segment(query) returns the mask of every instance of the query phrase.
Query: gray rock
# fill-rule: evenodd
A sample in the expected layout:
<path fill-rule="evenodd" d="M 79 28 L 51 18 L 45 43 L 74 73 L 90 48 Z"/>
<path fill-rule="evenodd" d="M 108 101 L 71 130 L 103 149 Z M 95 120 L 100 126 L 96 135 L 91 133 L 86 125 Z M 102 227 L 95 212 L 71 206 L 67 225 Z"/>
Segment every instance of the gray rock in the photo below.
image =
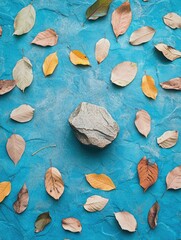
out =
<path fill-rule="evenodd" d="M 76 136 L 80 142 L 86 145 L 91 145 L 96 146 L 100 148 L 103 148 L 110 144 L 117 136 L 119 132 L 119 126 L 107 111 L 105 108 L 92 104 L 86 102 L 82 102 L 75 110 L 70 116 L 69 121 L 70 125 L 74 131 Z"/>

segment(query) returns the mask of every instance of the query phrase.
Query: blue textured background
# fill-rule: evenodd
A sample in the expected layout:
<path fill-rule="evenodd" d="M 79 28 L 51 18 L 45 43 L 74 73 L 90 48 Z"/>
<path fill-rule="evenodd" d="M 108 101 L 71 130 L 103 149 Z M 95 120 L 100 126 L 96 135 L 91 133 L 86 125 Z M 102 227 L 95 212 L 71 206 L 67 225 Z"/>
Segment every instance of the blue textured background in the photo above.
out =
<path fill-rule="evenodd" d="M 133 16 L 133 20 L 127 32 L 116 41 L 110 22 L 113 10 L 121 4 L 123 0 L 114 0 L 106 17 L 94 22 L 87 22 L 82 26 L 85 19 L 85 11 L 95 0 L 34 0 L 33 4 L 36 10 L 37 16 L 35 26 L 29 33 L 19 37 L 12 36 L 14 19 L 20 9 L 29 4 L 30 0 L 0 0 L 0 24 L 3 28 L 3 35 L 0 39 L 0 79 L 12 79 L 12 71 L 16 63 L 23 55 L 29 58 L 33 65 L 34 81 L 24 94 L 17 88 L 10 93 L 0 97 L 0 181 L 12 181 L 12 190 L 10 194 L 0 205 L 0 240 L 21 240 L 40 239 L 44 240 L 73 239 L 91 240 L 124 239 L 174 240 L 181 239 L 181 191 L 169 191 L 161 198 L 166 189 L 165 180 L 167 173 L 175 167 L 181 164 L 181 138 L 176 146 L 170 149 L 160 149 L 156 142 L 156 137 L 160 136 L 165 130 L 177 130 L 181 132 L 181 115 L 180 92 L 167 91 L 160 88 L 159 83 L 181 75 L 180 65 L 181 59 L 170 62 L 154 49 L 154 43 L 163 42 L 180 50 L 181 31 L 171 29 L 163 23 L 162 17 L 169 12 L 174 11 L 181 14 L 180 0 L 164 0 L 144 2 L 140 0 L 130 0 Z M 120 133 L 116 140 L 107 148 L 103 150 L 91 149 L 80 144 L 73 134 L 68 122 L 69 115 L 81 101 L 87 101 L 105 107 L 120 125 Z M 110 76 L 112 68 L 119 63 L 128 60 L 138 63 L 138 73 L 135 79 L 131 84 L 124 88 L 115 87 L 110 81 Z M 139 184 L 137 173 L 137 164 L 144 155 L 159 165 L 159 179 L 145 194 Z M 44 185 L 44 176 L 46 171 L 50 166 L 50 159 L 55 167 L 59 169 L 62 174 L 65 185 L 65 192 L 57 202 L 46 193 Z M 7 140 L 13 132 L 22 135 L 26 141 L 26 150 L 20 162 L 15 166 L 6 153 L 5 147 Z M 84 178 L 86 173 L 106 173 L 112 178 L 117 187 L 115 191 L 105 192 L 91 188 Z M 113 213 L 123 209 L 129 211 L 134 215 L 138 223 L 138 230 L 132 234 L 122 231 L 113 217 Z M 156 34 L 150 42 L 140 46 L 131 46 L 128 42 L 130 34 L 135 30 L 144 25 L 156 28 Z M 29 44 L 39 32 L 52 27 L 59 35 L 58 45 L 51 48 L 44 48 Z M 152 131 L 146 140 L 137 131 L 134 125 L 135 115 L 138 109 L 146 109 L 152 117 Z M 36 109 L 34 118 L 31 122 L 24 124 L 13 122 L 9 117 L 11 111 L 20 105 L 27 103 Z M 95 213 L 88 213 L 83 208 L 86 199 L 94 193 L 111 199 L 103 211 Z M 29 205 L 26 211 L 20 215 L 14 213 L 12 205 L 16 199 L 18 191 L 26 181 L 30 197 Z M 141 79 L 145 72 L 154 78 L 159 92 L 156 102 L 145 97 L 141 89 Z M 94 55 L 95 42 L 105 36 L 111 41 L 111 48 L 108 58 L 101 64 L 97 64 Z M 86 53 L 90 60 L 92 67 L 77 67 L 71 64 L 68 56 L 70 51 L 67 46 L 73 49 L 78 49 Z M 59 58 L 59 65 L 52 76 L 45 78 L 42 72 L 42 65 L 46 56 L 56 50 Z M 61 226 L 61 219 L 70 216 L 77 217 L 81 222 L 84 230 L 79 234 L 75 234 L 64 231 Z M 42 233 L 34 234 L 34 223 L 38 215 L 46 211 L 50 211 L 52 221 Z M 147 221 L 147 215 L 150 208 L 157 199 L 160 205 L 158 225 L 155 230 L 150 230 Z M 56 148 L 47 149 L 34 156 L 30 155 L 38 149 L 49 144 L 57 144 Z"/>

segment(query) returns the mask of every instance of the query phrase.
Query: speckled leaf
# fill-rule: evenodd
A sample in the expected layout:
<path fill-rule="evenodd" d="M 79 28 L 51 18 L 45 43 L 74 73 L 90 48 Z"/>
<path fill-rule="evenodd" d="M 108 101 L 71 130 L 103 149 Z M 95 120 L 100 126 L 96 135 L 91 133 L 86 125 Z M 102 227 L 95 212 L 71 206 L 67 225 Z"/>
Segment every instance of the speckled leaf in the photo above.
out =
<path fill-rule="evenodd" d="M 146 96 L 155 100 L 157 96 L 158 92 L 157 88 L 156 88 L 154 79 L 150 76 L 146 75 L 144 75 L 142 79 L 142 90 L 143 92 Z"/>
<path fill-rule="evenodd" d="M 111 21 L 114 33 L 117 38 L 119 35 L 123 35 L 127 30 L 130 25 L 132 18 L 132 14 L 130 6 L 130 3 L 127 1 L 125 2 L 113 12 L 112 17 L 112 21 Z"/>
<path fill-rule="evenodd" d="M 145 27 L 142 27 L 135 31 L 131 34 L 129 42 L 131 43 L 129 44 L 135 45 L 139 45 L 143 43 L 145 43 L 151 40 L 155 33 L 155 30 L 151 27 L 147 26 L 143 26 Z"/>
<path fill-rule="evenodd" d="M 90 185 L 94 188 L 99 189 L 106 191 L 108 191 L 112 190 L 116 188 L 113 182 L 107 175 L 103 174 L 96 174 L 92 173 L 94 174 L 88 174 L 86 175 L 86 179 Z"/>
<path fill-rule="evenodd" d="M 30 31 L 33 27 L 35 22 L 36 14 L 34 7 L 31 4 L 26 7 L 22 9 L 21 10 L 17 15 L 14 22 L 14 35 L 21 35 L 26 33 Z"/>
<path fill-rule="evenodd" d="M 24 152 L 26 143 L 25 142 L 23 138 L 20 135 L 14 134 L 8 139 L 6 146 L 7 151 L 9 156 L 11 159 L 15 164 L 16 165 L 18 163 L 22 156 Z"/>
<path fill-rule="evenodd" d="M 177 77 L 177 78 L 170 79 L 169 81 L 164 82 L 160 83 L 160 84 L 163 89 L 174 90 L 181 90 L 181 77 Z"/>
<path fill-rule="evenodd" d="M 89 20 L 95 20 L 106 15 L 107 15 L 107 13 L 109 9 L 110 3 L 111 5 L 112 0 L 97 0 L 94 4 L 89 7 L 86 12 L 86 18 Z"/>
<path fill-rule="evenodd" d="M 10 118 L 18 122 L 22 123 L 27 122 L 32 120 L 34 113 L 34 109 L 29 105 L 24 104 L 15 109 L 11 112 Z"/>
<path fill-rule="evenodd" d="M 124 230 L 131 232 L 135 232 L 137 227 L 137 222 L 135 218 L 131 213 L 124 211 L 120 212 L 114 213 L 115 217 L 119 224 L 123 231 Z"/>
<path fill-rule="evenodd" d="M 157 181 L 158 175 L 158 167 L 156 163 L 152 163 L 147 160 L 146 157 L 143 157 L 138 164 L 137 169 L 140 182 L 140 186 L 144 188 L 144 192 L 145 191 Z"/>
<path fill-rule="evenodd" d="M 37 233 L 42 231 L 51 221 L 51 215 L 50 217 L 49 212 L 45 212 L 45 213 L 40 214 L 37 218 L 35 222 L 35 232 Z"/>
<path fill-rule="evenodd" d="M 13 77 L 16 82 L 17 87 L 23 91 L 24 93 L 25 88 L 27 88 L 31 84 L 33 80 L 32 65 L 29 59 L 25 57 L 24 57 L 16 63 L 16 65 L 13 70 Z"/>
<path fill-rule="evenodd" d="M 155 47 L 158 51 L 162 52 L 162 53 L 168 60 L 173 61 L 176 59 L 181 57 L 181 52 L 172 47 L 167 45 L 163 43 L 158 43 L 160 44 L 155 45 Z"/>
<path fill-rule="evenodd" d="M 95 55 L 96 59 L 99 64 L 103 61 L 104 61 L 104 60 L 108 55 L 110 47 L 110 43 L 108 39 L 104 38 L 100 39 L 96 44 Z"/>
<path fill-rule="evenodd" d="M 103 197 L 96 195 L 92 195 L 94 196 L 89 197 L 84 205 L 85 210 L 89 211 L 87 212 L 92 212 L 101 211 L 107 204 L 109 200 L 110 199 L 104 198 Z"/>
<path fill-rule="evenodd" d="M 146 137 L 147 137 L 151 129 L 151 118 L 149 114 L 145 110 L 141 110 L 137 112 L 136 115 L 135 123 L 136 127 L 140 133 Z"/>
<path fill-rule="evenodd" d="M 176 145 L 178 138 L 178 131 L 166 131 L 164 134 L 157 138 L 157 143 L 158 143 L 160 147 L 165 148 L 170 148 Z"/>
<path fill-rule="evenodd" d="M 170 189 L 175 189 L 173 190 L 181 189 L 181 165 L 177 167 L 176 167 L 171 171 L 168 173 L 166 178 L 167 190 Z"/>
<path fill-rule="evenodd" d="M 90 66 L 90 64 L 89 60 L 86 55 L 81 52 L 78 50 L 74 50 L 70 52 L 70 56 L 68 57 L 70 57 L 70 61 L 75 65 L 86 65 Z"/>
<path fill-rule="evenodd" d="M 137 64 L 132 62 L 123 62 L 119 64 L 112 70 L 111 77 L 111 81 L 115 84 L 119 86 L 124 87 L 131 83 L 134 79 L 137 73 Z"/>
<path fill-rule="evenodd" d="M 31 43 L 34 44 L 39 45 L 44 47 L 49 46 L 54 46 L 56 45 L 58 40 L 58 36 L 54 30 L 52 29 L 48 29 L 44 31 L 39 33 L 38 34 Z"/>
<path fill-rule="evenodd" d="M 17 200 L 16 201 L 13 205 L 15 212 L 19 214 L 25 211 L 28 205 L 29 199 L 28 189 L 27 188 L 25 183 L 22 188 L 20 190 L 18 194 Z"/>
<path fill-rule="evenodd" d="M 70 217 L 72 218 L 68 218 L 62 219 L 62 227 L 66 230 L 72 232 L 80 232 L 82 231 L 82 227 L 80 221 L 78 219 L 74 218 Z"/>
<path fill-rule="evenodd" d="M 163 18 L 164 23 L 168 26 L 173 29 L 180 28 L 181 28 L 181 16 L 180 16 L 177 14 L 173 12 L 169 12 L 171 13 L 166 14 Z"/>
<path fill-rule="evenodd" d="M 55 52 L 47 56 L 43 64 L 43 71 L 45 76 L 51 75 L 54 71 L 56 67 L 58 64 L 58 60 L 57 53 Z"/>
<path fill-rule="evenodd" d="M 0 204 L 5 198 L 6 197 L 10 194 L 11 190 L 11 183 L 9 182 L 0 182 Z"/>
<path fill-rule="evenodd" d="M 154 229 L 157 225 L 158 213 L 160 208 L 158 202 L 157 203 L 156 201 L 150 209 L 148 215 L 148 221 L 150 228 Z"/>
<path fill-rule="evenodd" d="M 9 92 L 13 89 L 14 89 L 15 85 L 16 87 L 16 82 L 13 80 L 0 80 L 0 95 L 3 95 Z"/>

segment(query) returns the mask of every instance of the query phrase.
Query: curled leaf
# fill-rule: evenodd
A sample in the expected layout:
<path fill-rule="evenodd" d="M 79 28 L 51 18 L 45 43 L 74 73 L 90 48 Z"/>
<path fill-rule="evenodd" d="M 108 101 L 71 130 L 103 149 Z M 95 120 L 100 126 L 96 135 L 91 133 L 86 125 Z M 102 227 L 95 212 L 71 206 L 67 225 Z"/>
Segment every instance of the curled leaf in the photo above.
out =
<path fill-rule="evenodd" d="M 92 212 L 101 211 L 107 204 L 109 200 L 110 199 L 104 198 L 103 197 L 96 195 L 92 195 L 94 196 L 89 197 L 84 205 L 84 209 L 88 211 L 88 212 Z"/>
<path fill-rule="evenodd" d="M 54 30 L 52 29 L 48 29 L 44 31 L 39 33 L 38 34 L 31 43 L 34 44 L 39 45 L 44 47 L 49 46 L 54 46 L 56 45 L 58 40 L 58 36 Z"/>
<path fill-rule="evenodd" d="M 99 40 L 96 44 L 95 54 L 97 62 L 100 64 L 108 55 L 110 47 L 110 43 L 108 39 L 104 38 L 103 38 Z"/>
<path fill-rule="evenodd" d="M 82 227 L 80 221 L 78 219 L 74 218 L 70 217 L 72 218 L 68 218 L 62 219 L 62 226 L 65 230 L 76 233 L 76 232 L 80 232 L 82 231 Z"/>
<path fill-rule="evenodd" d="M 11 183 L 9 182 L 0 182 L 0 204 L 5 198 L 6 197 L 10 194 L 11 190 Z"/>
<path fill-rule="evenodd" d="M 157 225 L 158 213 L 160 208 L 158 202 L 157 203 L 156 201 L 150 209 L 148 215 L 148 221 L 150 228 L 154 229 Z"/>
<path fill-rule="evenodd" d="M 90 64 L 89 60 L 86 55 L 81 52 L 78 50 L 73 50 L 72 52 L 71 50 L 69 57 L 70 57 L 70 61 L 75 65 L 86 65 L 90 66 Z"/>
<path fill-rule="evenodd" d="M 138 170 L 138 174 L 140 182 L 140 186 L 144 188 L 144 192 L 145 191 L 157 181 L 158 175 L 158 167 L 156 163 L 152 163 L 147 160 L 146 157 L 143 157 L 138 164 L 137 169 Z"/>
<path fill-rule="evenodd" d="M 157 142 L 160 147 L 165 148 L 170 148 L 176 145 L 178 138 L 178 131 L 167 131 L 165 132 L 164 133 L 164 134 L 157 138 Z"/>
<path fill-rule="evenodd" d="M 131 34 L 129 42 L 131 43 L 129 44 L 135 45 L 139 45 L 143 43 L 145 43 L 151 40 L 153 37 L 155 33 L 155 30 L 151 27 L 147 26 L 143 26 L 145 27 L 142 27 L 135 31 Z"/>
<path fill-rule="evenodd" d="M 131 232 L 135 232 L 137 227 L 137 222 L 135 218 L 131 213 L 124 211 L 120 212 L 114 213 L 115 217 L 119 224 L 123 231 L 124 230 Z"/>
<path fill-rule="evenodd" d="M 163 43 L 158 43 L 160 44 L 155 45 L 155 47 L 158 51 L 162 52 L 162 53 L 168 60 L 172 61 L 176 59 L 181 57 L 181 52 L 172 47 L 167 45 Z"/>
<path fill-rule="evenodd" d="M 94 174 L 88 174 L 86 175 L 86 179 L 90 185 L 94 188 L 99 189 L 106 191 L 109 191 L 115 189 L 116 187 L 113 182 L 107 175 L 103 174 L 96 174 L 92 173 Z"/>
<path fill-rule="evenodd" d="M 54 71 L 56 67 L 58 64 L 58 60 L 57 53 L 55 52 L 47 56 L 43 64 L 43 71 L 45 76 L 51 75 Z"/>
<path fill-rule="evenodd" d="M 164 23 L 168 26 L 173 29 L 180 28 L 181 28 L 181 16 L 180 16 L 177 14 L 173 12 L 169 12 L 171 13 L 166 14 L 163 18 Z"/>
<path fill-rule="evenodd" d="M 20 135 L 14 134 L 8 139 L 6 146 L 7 152 L 12 161 L 16 164 L 15 165 L 18 163 L 22 156 L 24 152 L 26 143 L 25 142 L 23 138 Z"/>
<path fill-rule="evenodd" d="M 15 212 L 19 214 L 25 211 L 28 205 L 29 199 L 28 189 L 27 188 L 25 183 L 22 188 L 20 190 L 18 194 L 17 200 L 16 201 L 13 205 Z"/>
<path fill-rule="evenodd" d="M 100 17 L 106 16 L 109 9 L 110 3 L 111 5 L 112 0 L 97 0 L 94 4 L 89 7 L 86 12 L 86 18 L 89 20 L 95 20 L 99 18 Z"/>
<path fill-rule="evenodd" d="M 3 95 L 9 92 L 13 89 L 14 89 L 15 85 L 16 87 L 16 82 L 13 80 L 0 80 L 0 95 Z"/>
<path fill-rule="evenodd" d="M 157 88 L 156 88 L 154 80 L 151 76 L 145 75 L 144 75 L 142 79 L 142 90 L 143 92 L 146 96 L 155 100 L 157 96 L 158 92 Z"/>
<path fill-rule="evenodd" d="M 31 120 L 32 120 L 34 113 L 34 109 L 29 105 L 24 104 L 15 109 L 11 112 L 10 118 L 18 122 L 25 123 L 23 122 L 27 122 Z"/>
<path fill-rule="evenodd" d="M 146 137 L 147 137 L 151 129 L 151 118 L 149 114 L 145 110 L 141 110 L 137 112 L 136 115 L 135 123 L 136 127 L 140 133 Z"/>
<path fill-rule="evenodd" d="M 181 77 L 177 77 L 177 78 L 170 79 L 169 81 L 164 82 L 160 83 L 160 84 L 163 89 L 174 90 L 181 90 Z"/>
<path fill-rule="evenodd" d="M 111 21 L 114 33 L 117 38 L 119 35 L 123 35 L 127 30 L 130 25 L 132 18 L 132 14 L 130 6 L 130 3 L 127 1 L 126 1 L 113 12 L 112 17 L 112 21 Z"/>
<path fill-rule="evenodd" d="M 181 188 L 181 166 L 177 166 L 179 167 L 176 167 L 171 171 L 168 173 L 166 178 L 167 190 L 169 189 L 173 189 L 176 190 Z"/>
<path fill-rule="evenodd" d="M 37 218 L 35 222 L 35 232 L 37 233 L 43 231 L 43 230 L 51 221 L 51 215 L 50 217 L 49 212 L 45 212 L 45 213 L 40 214 Z"/>
<path fill-rule="evenodd" d="M 119 64 L 112 70 L 111 77 L 111 81 L 115 84 L 119 86 L 124 87 L 131 83 L 134 79 L 137 73 L 137 64 L 132 62 L 123 62 Z"/>

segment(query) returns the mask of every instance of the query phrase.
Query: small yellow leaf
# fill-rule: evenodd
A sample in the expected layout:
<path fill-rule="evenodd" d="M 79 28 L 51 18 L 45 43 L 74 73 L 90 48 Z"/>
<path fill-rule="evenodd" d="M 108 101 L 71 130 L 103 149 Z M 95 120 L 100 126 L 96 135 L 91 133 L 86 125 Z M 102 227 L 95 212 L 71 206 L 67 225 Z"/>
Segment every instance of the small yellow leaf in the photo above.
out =
<path fill-rule="evenodd" d="M 55 53 L 53 53 L 47 56 L 43 64 L 43 71 L 45 76 L 51 75 L 54 71 L 56 67 L 58 64 L 58 59 L 56 51 Z"/>
<path fill-rule="evenodd" d="M 86 55 L 81 52 L 78 50 L 74 50 L 70 52 L 70 56 L 68 57 L 70 57 L 70 61 L 75 65 L 86 65 L 90 66 L 90 64 L 89 60 Z"/>
<path fill-rule="evenodd" d="M 113 182 L 107 175 L 103 174 L 93 174 L 95 173 L 86 175 L 86 179 L 90 185 L 94 188 L 99 189 L 106 191 L 109 191 L 115 189 L 116 187 Z"/>
<path fill-rule="evenodd" d="M 142 82 L 142 90 L 145 95 L 150 98 L 155 99 L 156 99 L 158 92 L 157 88 L 155 87 L 155 83 L 153 78 L 151 76 L 145 75 L 144 77 L 143 75 Z"/>
<path fill-rule="evenodd" d="M 0 202 L 2 202 L 6 196 L 8 196 L 11 190 L 11 183 L 9 182 L 1 182 L 0 185 Z"/>

